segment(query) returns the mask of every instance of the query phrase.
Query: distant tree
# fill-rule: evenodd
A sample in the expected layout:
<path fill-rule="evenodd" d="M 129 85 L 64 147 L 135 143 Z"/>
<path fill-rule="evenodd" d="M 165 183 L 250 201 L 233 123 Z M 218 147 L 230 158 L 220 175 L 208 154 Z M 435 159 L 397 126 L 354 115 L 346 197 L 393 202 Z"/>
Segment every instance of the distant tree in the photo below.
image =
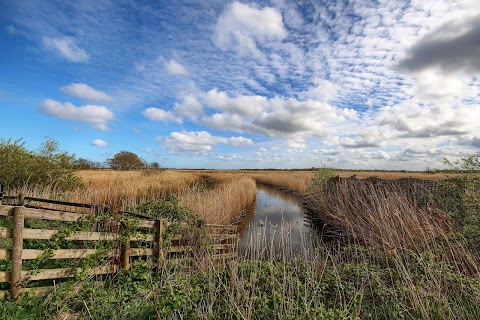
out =
<path fill-rule="evenodd" d="M 161 168 L 160 164 L 157 162 L 152 162 L 148 164 L 148 168 L 152 169 L 157 170 Z"/>
<path fill-rule="evenodd" d="M 144 162 L 134 153 L 127 151 L 121 151 L 115 154 L 113 158 L 107 160 L 107 166 L 113 169 L 120 170 L 132 170 L 141 169 L 145 167 Z"/>
<path fill-rule="evenodd" d="M 84 170 L 97 169 L 102 168 L 102 163 L 82 158 L 79 158 L 74 161 L 75 168 L 79 170 Z"/>

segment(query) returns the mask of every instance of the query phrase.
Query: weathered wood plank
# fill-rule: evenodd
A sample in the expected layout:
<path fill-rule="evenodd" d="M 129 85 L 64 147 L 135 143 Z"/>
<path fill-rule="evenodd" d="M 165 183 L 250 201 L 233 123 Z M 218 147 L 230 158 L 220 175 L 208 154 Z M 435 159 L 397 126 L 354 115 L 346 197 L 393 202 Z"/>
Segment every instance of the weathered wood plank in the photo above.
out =
<path fill-rule="evenodd" d="M 56 221 L 62 221 L 66 222 L 71 221 L 76 221 L 89 216 L 85 214 L 58 211 L 42 209 L 38 209 L 26 208 L 25 213 L 25 218 L 45 220 Z"/>
<path fill-rule="evenodd" d="M 63 278 L 67 278 L 72 277 L 77 272 L 81 272 L 83 268 L 59 268 L 57 269 L 45 269 L 35 273 L 31 273 L 30 271 L 22 271 L 21 278 L 22 276 L 22 280 L 27 280 L 31 281 L 36 280 L 41 280 Z M 104 266 L 92 268 L 92 269 L 87 271 L 89 275 L 98 275 L 103 274 L 114 273 L 118 271 L 118 267 L 114 265 L 110 266 Z M 10 272 L 0 272 L 0 282 L 10 282 Z"/>
<path fill-rule="evenodd" d="M 75 259 L 84 258 L 92 254 L 94 254 L 98 251 L 95 249 L 60 249 L 56 250 L 52 250 L 53 256 L 49 259 Z M 23 249 L 22 260 L 30 260 L 35 259 L 42 254 L 43 254 L 44 250 L 28 249 Z M 0 249 L 0 260 L 11 260 L 11 250 Z"/>
<path fill-rule="evenodd" d="M 189 252 L 193 251 L 195 247 L 191 246 L 174 246 L 167 248 L 165 251 L 169 253 L 174 253 Z"/>
<path fill-rule="evenodd" d="M 87 208 L 92 208 L 95 206 L 91 204 L 87 204 L 71 202 L 56 200 L 47 199 L 31 197 L 25 197 L 24 200 L 39 202 L 62 205 L 69 206 Z"/>
<path fill-rule="evenodd" d="M 0 228 L 0 238 L 12 238 L 12 229 L 6 228 Z"/>
<path fill-rule="evenodd" d="M 117 235 L 113 233 L 91 232 L 74 232 L 70 235 L 63 238 L 66 240 L 71 240 L 94 241 L 104 241 L 113 240 L 117 239 Z M 45 240 L 52 239 L 59 230 L 36 229 L 24 229 L 24 239 L 32 239 Z M 12 238 L 12 229 L 0 228 L 0 238 Z"/>
<path fill-rule="evenodd" d="M 77 232 L 74 232 L 70 235 L 63 238 L 66 240 L 96 241 L 112 241 L 117 239 L 118 235 L 114 233 L 100 232 L 96 232 L 81 231 Z M 24 239 L 30 239 L 47 240 L 52 238 L 59 230 L 35 229 L 24 229 Z M 144 236 L 141 235 L 129 237 L 131 241 L 141 241 L 150 242 L 154 241 L 154 235 L 146 235 Z M 12 238 L 12 229 L 4 228 L 0 228 L 0 238 Z"/>
<path fill-rule="evenodd" d="M 137 227 L 150 229 L 154 228 L 155 224 L 155 221 L 153 220 L 149 220 L 131 219 L 127 219 L 128 222 L 133 224 L 133 226 Z"/>
<path fill-rule="evenodd" d="M 11 250 L 5 249 L 0 249 L 0 260 L 11 260 Z"/>
<path fill-rule="evenodd" d="M 146 248 L 131 248 L 130 251 L 130 256 L 151 256 L 155 254 L 155 253 L 154 249 Z"/>
<path fill-rule="evenodd" d="M 9 291 L 4 290 L 0 290 L 0 299 L 4 299 L 8 296 L 9 292 Z"/>
<path fill-rule="evenodd" d="M 42 209 L 25 208 L 25 218 L 46 220 L 57 221 L 66 221 L 64 222 L 72 221 L 76 221 L 89 215 L 83 214 L 75 213 Z M 13 209 L 17 206 L 10 206 L 0 205 L 0 215 L 5 216 L 13 216 Z"/>
<path fill-rule="evenodd" d="M 74 259 L 85 258 L 90 255 L 98 252 L 97 249 L 60 249 L 52 251 L 53 256 L 49 259 Z M 24 253 L 22 258 L 26 260 L 31 259 L 35 259 L 39 256 L 44 252 L 43 250 L 27 249 L 23 249 Z"/>
<path fill-rule="evenodd" d="M 15 207 L 16 206 L 6 205 L 0 205 L 0 216 L 13 216 L 13 211 Z"/>

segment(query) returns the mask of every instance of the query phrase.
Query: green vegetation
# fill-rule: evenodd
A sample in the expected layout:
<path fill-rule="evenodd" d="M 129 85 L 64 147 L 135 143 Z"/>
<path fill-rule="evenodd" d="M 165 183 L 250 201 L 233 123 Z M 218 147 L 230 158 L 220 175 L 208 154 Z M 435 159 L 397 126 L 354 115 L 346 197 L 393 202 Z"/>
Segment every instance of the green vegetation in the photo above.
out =
<path fill-rule="evenodd" d="M 441 189 L 440 196 L 436 200 L 448 213 L 454 222 L 457 232 L 455 236 L 460 239 L 476 252 L 480 253 L 480 155 L 473 155 L 454 162 L 446 160 L 444 161 L 453 171 L 462 173 L 456 176 L 452 179 L 441 183 L 440 188 Z"/>
<path fill-rule="evenodd" d="M 20 140 L 15 141 L 0 139 L 0 183 L 9 189 L 20 188 L 28 185 L 32 187 L 39 186 L 48 186 L 58 190 L 65 190 L 72 189 L 81 185 L 81 180 L 75 175 L 75 157 L 63 151 L 59 151 L 58 144 L 55 140 L 46 140 L 38 152 L 30 151 L 25 148 L 25 143 Z"/>
<path fill-rule="evenodd" d="M 60 316 L 74 316 L 80 319 L 341 319 L 478 319 L 480 315 L 480 283 L 478 277 L 473 277 L 458 271 L 439 253 L 406 251 L 398 255 L 393 255 L 359 245 L 337 246 L 325 244 L 314 251 L 302 253 L 302 258 L 286 261 L 279 256 L 275 259 L 240 260 L 230 264 L 224 269 L 215 268 L 208 263 L 187 269 L 181 266 L 174 268 L 164 267 L 157 275 L 151 271 L 152 265 L 142 259 L 134 260 L 132 272 L 118 275 L 113 281 L 97 282 L 85 280 L 78 283 L 68 283 L 58 286 L 57 291 L 44 298 L 27 297 L 17 304 L 6 302 L 0 305 L 0 311 L 4 319 L 53 319 Z"/>
<path fill-rule="evenodd" d="M 144 162 L 134 153 L 127 151 L 121 151 L 115 154 L 113 158 L 107 160 L 106 162 L 109 167 L 113 169 L 120 170 L 130 170 L 141 169 L 145 167 Z"/>
<path fill-rule="evenodd" d="M 329 180 L 337 176 L 336 171 L 335 169 L 323 166 L 315 170 L 314 175 L 311 180 L 311 186 L 314 188 L 324 188 Z"/>

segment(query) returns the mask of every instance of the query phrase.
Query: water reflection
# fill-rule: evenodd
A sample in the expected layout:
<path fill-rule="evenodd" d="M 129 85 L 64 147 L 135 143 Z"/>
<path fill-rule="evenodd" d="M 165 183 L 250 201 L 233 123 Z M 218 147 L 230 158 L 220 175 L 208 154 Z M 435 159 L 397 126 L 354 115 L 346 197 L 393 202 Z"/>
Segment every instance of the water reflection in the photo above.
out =
<path fill-rule="evenodd" d="M 311 241 L 314 236 L 313 232 L 306 221 L 303 208 L 298 199 L 291 195 L 269 187 L 261 185 L 257 185 L 257 189 L 255 207 L 252 214 L 246 216 L 239 225 L 239 229 L 241 233 L 239 241 L 239 251 L 240 255 L 257 256 L 268 256 L 275 252 L 281 255 L 295 256 L 306 248 L 311 246 Z"/>

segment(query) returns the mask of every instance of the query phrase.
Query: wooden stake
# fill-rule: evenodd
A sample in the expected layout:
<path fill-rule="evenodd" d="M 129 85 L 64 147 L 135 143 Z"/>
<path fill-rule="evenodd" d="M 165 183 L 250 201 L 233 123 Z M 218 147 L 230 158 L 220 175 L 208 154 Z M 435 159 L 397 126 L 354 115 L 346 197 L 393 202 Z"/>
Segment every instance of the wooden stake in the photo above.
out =
<path fill-rule="evenodd" d="M 155 236 L 156 254 L 157 259 L 158 263 L 157 268 L 157 273 L 161 270 L 164 258 L 163 243 L 163 234 L 164 228 L 162 219 L 160 219 L 155 221 L 155 226 L 156 232 Z"/>
<path fill-rule="evenodd" d="M 130 260 L 131 252 L 130 243 L 130 239 L 128 239 L 121 243 L 121 255 L 120 257 L 122 269 L 124 272 L 128 272 L 130 269 Z M 126 228 L 122 223 L 120 232 L 122 233 L 126 232 Z"/>
<path fill-rule="evenodd" d="M 13 226 L 13 233 L 12 258 L 11 281 L 11 291 L 13 300 L 18 300 L 20 296 L 21 284 L 22 263 L 23 245 L 23 237 L 25 208 L 23 207 L 14 207 Z"/>

